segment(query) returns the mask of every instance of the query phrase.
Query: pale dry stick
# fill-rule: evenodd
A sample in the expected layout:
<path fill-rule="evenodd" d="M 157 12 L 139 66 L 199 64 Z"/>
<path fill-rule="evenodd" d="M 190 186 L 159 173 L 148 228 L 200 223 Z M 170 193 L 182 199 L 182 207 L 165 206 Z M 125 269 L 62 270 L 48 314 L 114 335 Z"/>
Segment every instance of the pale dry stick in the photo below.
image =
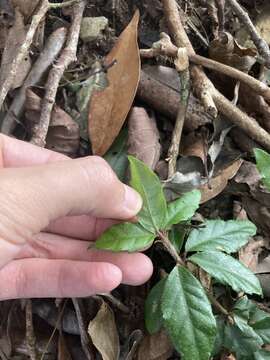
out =
<path fill-rule="evenodd" d="M 195 65 L 190 67 L 191 76 L 193 88 L 199 98 L 203 101 L 204 105 L 213 104 L 212 109 L 215 109 L 228 118 L 232 122 L 243 129 L 248 135 L 262 145 L 268 150 L 270 150 L 270 134 L 260 127 L 256 121 L 231 103 L 230 101 L 219 92 L 205 74 L 201 67 Z M 177 47 L 181 47 L 186 46 L 188 50 L 189 54 L 196 55 L 182 24 L 178 12 L 176 0 L 162 0 L 163 2 L 164 10 L 170 31 L 174 38 Z"/>
<path fill-rule="evenodd" d="M 270 101 L 270 88 L 266 84 L 239 70 L 232 67 L 196 54 L 188 54 L 190 62 L 205 67 L 214 71 L 219 72 L 227 76 L 244 83 L 248 86 L 258 94 L 264 97 L 265 99 Z M 175 58 L 177 56 L 178 48 L 174 45 L 172 43 L 169 36 L 164 33 L 160 33 L 161 40 L 153 44 L 153 47 L 150 49 L 144 49 L 140 50 L 141 56 L 145 58 L 150 58 L 161 55 L 168 56 Z"/>
<path fill-rule="evenodd" d="M 17 55 L 12 62 L 11 69 L 9 74 L 1 86 L 0 91 L 0 110 L 2 107 L 5 99 L 13 83 L 19 67 L 25 57 L 26 56 L 33 41 L 34 36 L 39 25 L 42 20 L 46 14 L 50 6 L 48 0 L 43 0 L 35 15 L 33 16 L 32 21 L 26 35 L 25 41 L 21 46 L 19 50 Z"/>
<path fill-rule="evenodd" d="M 81 309 L 81 301 L 80 299 L 72 298 L 73 305 L 75 310 L 78 322 L 80 332 L 81 344 L 87 360 L 91 360 L 92 358 L 90 347 L 91 343 L 90 337 L 87 332 L 86 329 L 85 321 L 84 320 Z"/>
<path fill-rule="evenodd" d="M 176 171 L 177 158 L 179 154 L 182 132 L 186 116 L 189 98 L 190 92 L 190 82 L 189 63 L 188 56 L 186 48 L 179 48 L 177 56 L 175 60 L 175 66 L 177 71 L 178 71 L 180 83 L 180 102 L 177 116 L 174 129 L 172 135 L 171 144 L 168 151 L 168 177 L 169 179 L 173 177 Z"/>
<path fill-rule="evenodd" d="M 28 350 L 28 354 L 31 360 L 36 360 L 38 359 L 36 347 L 36 339 L 34 331 L 33 322 L 32 302 L 32 300 L 27 298 L 26 303 L 25 309 L 26 319 L 26 341 Z"/>
<path fill-rule="evenodd" d="M 59 54 L 64 45 L 66 38 L 67 31 L 66 28 L 60 28 L 53 32 L 50 36 L 37 60 L 33 66 L 30 72 L 25 80 L 23 85 L 15 97 L 3 121 L 1 132 L 5 134 L 11 134 L 15 127 L 19 118 L 23 111 L 24 106 L 26 97 L 26 89 L 38 83 L 44 74 L 52 64 L 56 58 Z"/>
<path fill-rule="evenodd" d="M 55 9 L 67 7 L 74 5 L 74 4 L 79 2 L 80 1 L 82 0 L 68 0 L 66 1 L 65 1 L 61 3 L 50 3 L 50 7 L 51 9 Z"/>
<path fill-rule="evenodd" d="M 12 63 L 10 72 L 5 80 L 1 85 L 0 92 L 0 109 L 2 108 L 3 104 L 8 93 L 11 88 L 15 78 L 20 65 L 27 54 L 32 43 L 36 32 L 40 23 L 43 19 L 50 8 L 57 8 L 64 7 L 70 5 L 71 1 L 60 3 L 52 4 L 47 0 L 42 0 L 35 14 L 33 15 L 31 23 L 27 32 L 25 40 L 21 46 L 17 54 L 13 60 Z M 71 3 L 74 3 L 82 0 L 75 0 Z"/>
<path fill-rule="evenodd" d="M 267 43 L 260 35 L 258 31 L 252 22 L 247 12 L 238 2 L 237 0 L 227 0 L 233 10 L 237 16 L 241 21 L 243 24 L 247 29 L 254 43 L 257 48 L 259 53 L 264 60 L 267 67 L 270 68 L 270 51 L 269 47 Z"/>
<path fill-rule="evenodd" d="M 86 1 L 82 0 L 75 5 L 73 9 L 73 19 L 72 24 L 70 28 L 68 37 L 66 45 L 56 64 L 53 67 L 49 74 L 45 88 L 46 88 L 46 92 L 42 104 L 41 109 L 41 113 L 39 123 L 35 125 L 33 129 L 33 133 L 31 143 L 39 146 L 44 147 L 46 143 L 46 139 L 50 123 L 51 115 L 52 110 L 54 105 L 57 92 L 60 81 L 63 75 L 65 70 L 71 62 L 76 61 L 76 56 L 79 36 L 83 14 L 86 5 Z"/>

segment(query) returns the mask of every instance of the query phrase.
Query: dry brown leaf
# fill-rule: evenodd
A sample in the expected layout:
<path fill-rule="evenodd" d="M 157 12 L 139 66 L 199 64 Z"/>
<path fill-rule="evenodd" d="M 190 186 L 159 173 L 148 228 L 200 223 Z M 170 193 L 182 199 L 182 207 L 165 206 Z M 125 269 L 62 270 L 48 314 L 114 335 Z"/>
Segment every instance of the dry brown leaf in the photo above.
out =
<path fill-rule="evenodd" d="M 79 131 L 79 127 L 77 123 L 63 110 L 57 106 L 54 106 L 50 125 L 46 141 L 46 148 L 62 153 L 68 156 L 73 157 L 77 154 L 79 147 L 80 138 Z M 29 130 L 31 133 L 31 127 L 39 120 L 41 104 L 41 98 L 34 93 L 30 90 L 27 90 L 26 107 L 25 116 L 28 121 L 27 123 L 30 128 Z"/>
<path fill-rule="evenodd" d="M 173 352 L 173 348 L 168 336 L 165 332 L 166 331 L 161 331 L 155 334 L 145 336 L 138 350 L 138 353 L 137 360 L 166 360 L 170 358 L 172 356 Z"/>
<path fill-rule="evenodd" d="M 186 157 L 191 156 L 197 157 L 201 159 L 202 163 L 205 164 L 207 151 L 205 141 L 202 135 L 198 132 L 192 132 L 187 135 L 187 136 L 183 137 L 180 152 L 181 155 Z"/>
<path fill-rule="evenodd" d="M 102 360 L 118 360 L 120 348 L 119 342 L 119 338 L 115 322 L 115 318 L 113 312 L 107 303 L 103 302 L 95 318 L 89 323 L 88 332 L 91 338 L 94 345 L 98 350 L 102 356 Z"/>
<path fill-rule="evenodd" d="M 256 59 L 255 57 L 257 54 L 256 50 L 251 48 L 245 48 L 240 46 L 233 37 L 232 35 L 226 32 L 221 32 L 218 39 L 213 40 L 210 44 L 209 49 L 209 54 L 211 59 L 215 60 L 236 68 L 247 73 L 255 63 Z"/>
<path fill-rule="evenodd" d="M 156 121 L 154 115 L 150 118 L 149 116 L 144 108 L 133 107 L 129 115 L 128 122 L 129 129 L 128 132 L 128 153 L 135 156 L 146 164 L 152 169 L 155 169 L 156 165 L 160 158 L 161 150 L 161 146 L 159 140 L 159 132 L 156 125 Z"/>
<path fill-rule="evenodd" d="M 103 90 L 94 92 L 91 98 L 89 110 L 89 134 L 91 141 L 93 153 L 99 155 L 104 155 L 110 147 L 120 131 L 130 109 L 135 96 L 140 76 L 140 59 L 137 38 L 139 15 L 137 10 L 134 16 L 130 23 L 120 36 L 116 44 L 106 59 L 104 64 L 108 66 L 115 61 L 117 62 L 108 70 L 108 81 L 109 85 Z"/>
<path fill-rule="evenodd" d="M 20 12 L 23 14 L 26 19 L 30 18 L 33 13 L 37 7 L 40 1 L 41 0 L 11 0 L 11 4 L 12 3 L 14 8 L 19 8 Z"/>
<path fill-rule="evenodd" d="M 228 181 L 234 177 L 238 171 L 241 166 L 242 162 L 241 158 L 229 166 L 223 170 L 215 177 L 211 179 L 210 180 L 208 184 L 204 185 L 200 188 L 201 194 L 202 194 L 201 203 L 204 203 L 212 199 L 218 195 L 224 190 L 227 185 Z"/>
<path fill-rule="evenodd" d="M 258 265 L 258 257 L 261 251 L 261 247 L 265 245 L 263 239 L 260 239 L 250 238 L 249 241 L 246 246 L 242 247 L 239 251 L 239 260 L 247 267 L 252 271 L 255 273 Z M 237 220 L 247 220 L 248 218 L 247 214 L 241 203 L 235 201 L 234 204 L 234 218 Z"/>
<path fill-rule="evenodd" d="M 1 66 L 0 79 L 0 87 L 5 80 L 7 76 L 9 76 L 12 64 L 13 59 L 17 56 L 18 51 L 25 40 L 26 32 L 23 16 L 17 8 L 15 11 L 15 20 L 14 24 L 10 29 L 7 38 L 2 58 Z M 18 70 L 12 87 L 13 89 L 21 86 L 27 75 L 31 67 L 31 60 L 28 54 L 22 61 L 18 68 Z"/>

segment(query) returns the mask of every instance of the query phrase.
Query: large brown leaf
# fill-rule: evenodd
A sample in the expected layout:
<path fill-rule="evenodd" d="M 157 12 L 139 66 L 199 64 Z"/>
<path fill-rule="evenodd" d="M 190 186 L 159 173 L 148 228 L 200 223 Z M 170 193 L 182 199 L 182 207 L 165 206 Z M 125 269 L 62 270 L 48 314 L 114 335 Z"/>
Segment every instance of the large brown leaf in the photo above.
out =
<path fill-rule="evenodd" d="M 136 92 L 140 76 L 140 58 L 137 40 L 137 36 L 139 17 L 139 12 L 137 11 L 130 23 L 120 36 L 116 44 L 110 53 L 106 58 L 105 65 L 110 65 L 113 61 L 117 62 L 108 70 L 108 86 L 103 90 L 94 92 L 90 100 L 89 119 L 89 135 L 91 140 L 93 153 L 99 155 L 104 155 L 110 147 L 120 131 L 133 102 Z"/>

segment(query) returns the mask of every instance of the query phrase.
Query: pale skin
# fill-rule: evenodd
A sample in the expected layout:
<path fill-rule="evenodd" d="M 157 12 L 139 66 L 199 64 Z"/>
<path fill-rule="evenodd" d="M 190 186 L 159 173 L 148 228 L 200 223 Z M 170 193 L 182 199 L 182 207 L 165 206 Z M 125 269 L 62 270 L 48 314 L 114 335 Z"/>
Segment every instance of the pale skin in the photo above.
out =
<path fill-rule="evenodd" d="M 20 298 L 51 297 L 82 297 L 109 292 L 122 283 L 136 286 L 145 283 L 152 275 L 152 262 L 143 254 L 112 253 L 93 249 L 88 250 L 89 242 L 93 242 L 102 232 L 116 222 L 130 219 L 138 213 L 142 204 L 140 196 L 132 189 L 119 181 L 107 163 L 99 157 L 90 157 L 73 160 L 54 152 L 36 147 L 28 143 L 0 135 L 0 205 L 0 300 Z"/>

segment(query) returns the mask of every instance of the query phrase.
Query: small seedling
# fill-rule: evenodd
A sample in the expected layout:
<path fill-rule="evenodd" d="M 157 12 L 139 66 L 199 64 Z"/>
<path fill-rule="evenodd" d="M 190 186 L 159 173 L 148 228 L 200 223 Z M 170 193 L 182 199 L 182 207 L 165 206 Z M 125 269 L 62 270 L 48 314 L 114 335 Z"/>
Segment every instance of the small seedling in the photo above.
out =
<path fill-rule="evenodd" d="M 131 156 L 129 157 L 131 177 L 130 185 L 139 192 L 143 200 L 143 207 L 138 217 L 138 223 L 125 223 L 114 226 L 104 233 L 96 242 L 96 248 L 114 251 L 123 251 L 134 252 L 148 249 L 156 241 L 161 242 L 166 250 L 170 253 L 175 262 L 175 267 L 158 282 L 149 293 L 145 306 L 145 319 L 147 331 L 152 334 L 164 327 L 168 333 L 175 348 L 182 356 L 183 360 L 209 360 L 223 348 L 233 352 L 237 355 L 237 359 L 266 359 L 266 352 L 268 357 L 270 353 L 262 349 L 262 345 L 270 342 L 270 316 L 258 309 L 255 304 L 246 297 L 242 297 L 237 303 L 228 310 L 216 299 L 213 291 L 214 286 L 206 290 L 201 282 L 198 269 L 202 270 L 209 274 L 215 283 L 225 285 L 224 292 L 229 286 L 236 292 L 242 292 L 248 294 L 262 295 L 262 290 L 257 277 L 231 254 L 235 253 L 248 242 L 249 238 L 255 235 L 256 229 L 255 225 L 249 221 L 229 220 L 231 221 L 215 220 L 208 221 L 201 227 L 192 229 L 190 225 L 191 219 L 199 206 L 201 196 L 200 191 L 196 190 L 185 194 L 174 202 L 167 203 L 163 191 L 162 185 L 158 177 L 142 162 Z M 263 326 L 268 328 L 269 340 L 266 334 L 261 330 Z M 246 311 L 243 303 L 249 304 Z M 192 262 L 194 270 L 190 270 Z M 212 304 L 215 310 L 213 314 Z M 260 316 L 256 317 L 258 311 Z"/>

